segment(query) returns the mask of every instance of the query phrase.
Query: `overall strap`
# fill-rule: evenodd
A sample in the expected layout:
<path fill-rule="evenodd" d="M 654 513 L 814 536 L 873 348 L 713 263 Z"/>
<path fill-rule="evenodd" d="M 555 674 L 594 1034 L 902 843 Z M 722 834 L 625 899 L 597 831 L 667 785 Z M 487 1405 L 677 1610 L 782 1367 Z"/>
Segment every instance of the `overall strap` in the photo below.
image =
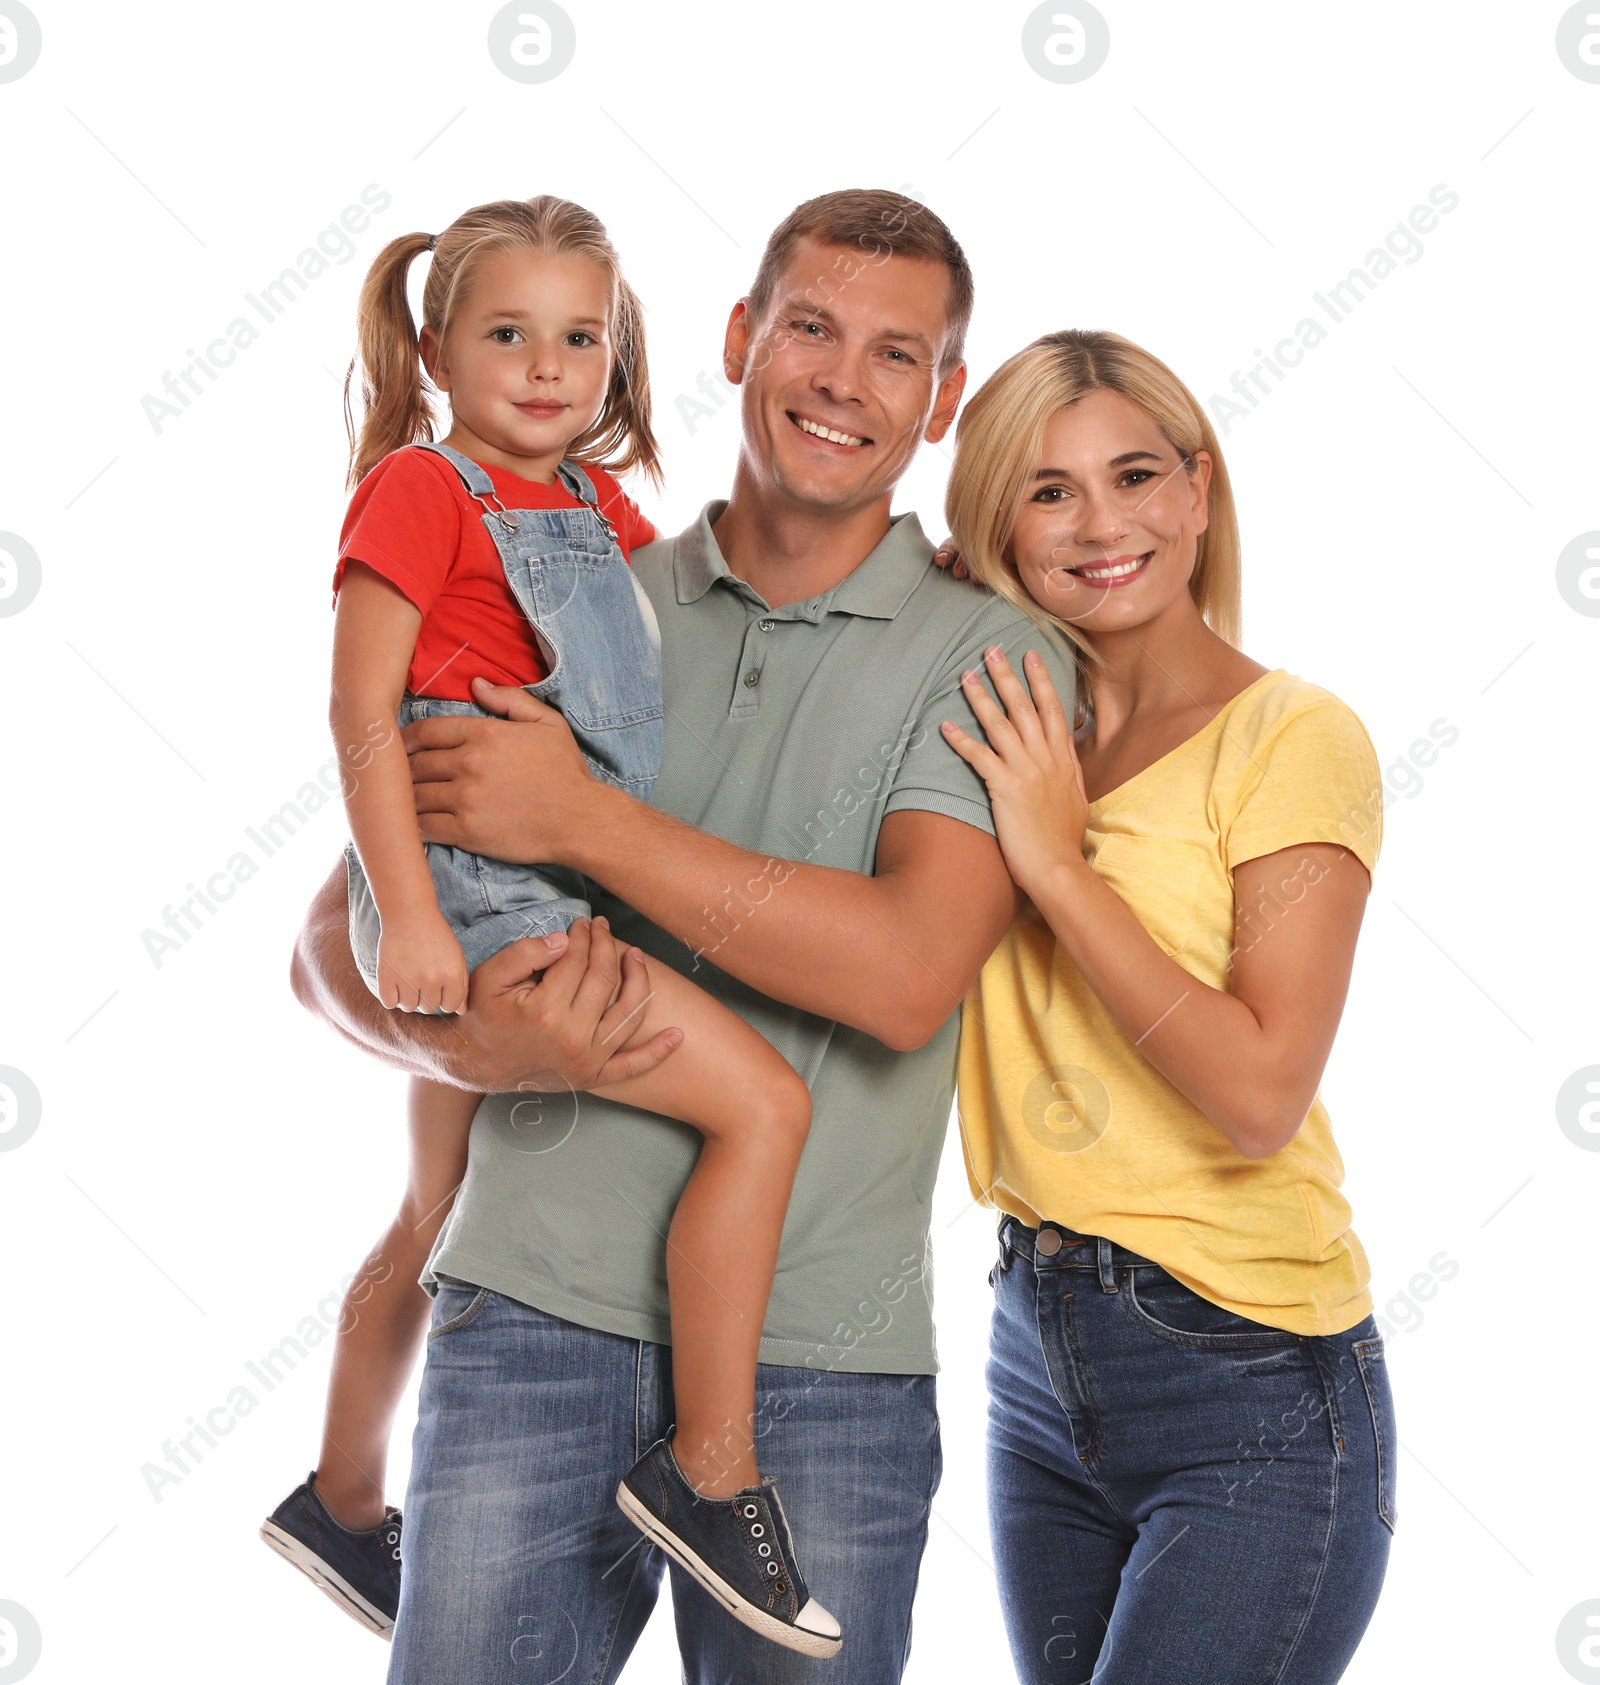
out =
<path fill-rule="evenodd" d="M 496 492 L 491 478 L 479 464 L 450 447 L 438 443 L 418 441 L 414 448 L 426 450 L 438 455 L 451 464 L 461 479 L 467 491 L 508 531 L 517 531 L 520 524 L 513 513 L 506 510 Z"/>
<path fill-rule="evenodd" d="M 564 459 L 558 466 L 557 473 L 569 493 L 591 508 L 598 508 L 596 491 L 591 479 L 581 465 Z"/>
<path fill-rule="evenodd" d="M 618 544 L 618 533 L 615 525 L 599 507 L 596 490 L 589 475 L 581 465 L 569 460 L 563 460 L 557 467 L 558 476 L 569 492 L 592 510 L 607 536 L 613 544 Z"/>

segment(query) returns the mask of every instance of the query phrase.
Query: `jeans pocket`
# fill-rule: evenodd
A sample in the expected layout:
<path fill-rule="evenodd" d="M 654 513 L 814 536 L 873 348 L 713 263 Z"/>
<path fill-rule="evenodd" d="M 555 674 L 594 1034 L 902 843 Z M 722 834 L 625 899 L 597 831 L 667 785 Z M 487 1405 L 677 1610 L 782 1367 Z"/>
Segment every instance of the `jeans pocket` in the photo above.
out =
<path fill-rule="evenodd" d="M 1301 1335 L 1252 1320 L 1215 1304 L 1189 1289 L 1164 1270 L 1152 1266 L 1127 1269 L 1120 1297 L 1123 1305 L 1138 1324 L 1151 1334 L 1178 1345 L 1225 1350 L 1251 1350 L 1292 1347 L 1303 1343 Z"/>
<path fill-rule="evenodd" d="M 1352 1347 L 1373 1425 L 1377 1508 L 1380 1518 L 1392 1533 L 1396 1524 L 1395 1491 L 1395 1471 L 1397 1444 L 1395 1421 L 1382 1335 L 1355 1342 Z"/>
<path fill-rule="evenodd" d="M 427 1335 L 428 1343 L 469 1325 L 478 1316 L 490 1297 L 490 1289 L 459 1281 L 452 1277 L 441 1277 L 438 1283 L 434 1312 L 436 1320 Z"/>

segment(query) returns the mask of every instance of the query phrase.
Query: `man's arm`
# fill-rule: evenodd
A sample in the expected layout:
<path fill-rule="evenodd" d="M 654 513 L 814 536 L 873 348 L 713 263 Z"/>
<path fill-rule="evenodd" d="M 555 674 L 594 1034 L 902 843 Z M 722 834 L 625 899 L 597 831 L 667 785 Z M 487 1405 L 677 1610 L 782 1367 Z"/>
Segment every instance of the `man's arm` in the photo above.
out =
<path fill-rule="evenodd" d="M 562 715 L 518 689 L 484 686 L 478 698 L 508 711 L 508 721 L 441 715 L 406 727 L 422 835 L 505 860 L 561 862 L 581 871 L 734 976 L 778 1000 L 853 1026 L 902 1051 L 926 1043 L 953 1010 L 1014 916 L 1015 892 L 994 837 L 975 825 L 923 810 L 892 812 L 881 826 L 873 876 L 764 857 L 707 834 L 592 778 Z"/>
<path fill-rule="evenodd" d="M 925 1044 L 949 1016 L 1015 916 L 1016 891 L 994 838 L 976 826 L 933 812 L 906 810 L 887 815 L 880 830 L 873 875 L 769 858 L 736 847 L 602 785 L 603 814 L 582 830 L 574 865 L 721 968 L 775 999 L 850 1025 L 902 1052 Z"/>
<path fill-rule="evenodd" d="M 620 951 L 603 921 L 575 924 L 567 934 L 518 942 L 480 965 L 470 976 L 467 1011 L 449 1018 L 386 1010 L 369 990 L 356 967 L 349 947 L 346 874 L 342 860 L 312 901 L 291 961 L 291 988 L 302 1005 L 365 1052 L 408 1074 L 481 1092 L 582 1090 L 644 1074 L 659 1065 L 683 1039 L 679 1029 L 667 1029 L 640 1045 L 633 1046 L 629 1029 L 649 992 L 645 961 L 637 950 Z"/>

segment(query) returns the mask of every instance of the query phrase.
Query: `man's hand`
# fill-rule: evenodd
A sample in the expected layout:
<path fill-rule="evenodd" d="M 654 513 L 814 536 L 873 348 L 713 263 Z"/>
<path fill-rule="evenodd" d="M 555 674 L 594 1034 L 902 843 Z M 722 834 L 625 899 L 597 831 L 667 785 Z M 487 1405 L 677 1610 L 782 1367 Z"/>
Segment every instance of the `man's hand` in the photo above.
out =
<path fill-rule="evenodd" d="M 481 965 L 470 977 L 466 1011 L 454 1018 L 386 1011 L 362 978 L 349 951 L 346 870 L 341 859 L 313 902 L 295 948 L 290 981 L 300 1003 L 364 1051 L 409 1074 L 483 1092 L 584 1090 L 646 1074 L 666 1059 L 683 1038 L 675 1027 L 643 1039 L 639 1029 L 649 989 L 646 962 L 638 950 L 620 951 L 604 920 L 575 923 L 565 935 L 519 941 Z"/>
<path fill-rule="evenodd" d="M 410 760 L 420 832 L 424 841 L 440 842 L 516 864 L 575 863 L 565 849 L 595 821 L 594 804 L 606 789 L 592 775 L 562 714 L 516 686 L 497 686 L 476 678 L 472 683 L 478 705 L 506 717 L 502 721 L 441 714 L 413 722 L 403 733 Z"/>
<path fill-rule="evenodd" d="M 487 1092 L 587 1090 L 646 1074 L 662 1062 L 682 1041 L 682 1029 L 667 1028 L 648 1040 L 641 1039 L 642 1010 L 650 994 L 645 958 L 638 949 L 620 950 L 604 918 L 577 922 L 568 930 L 566 949 L 553 963 L 544 964 L 549 939 L 526 939 L 485 960 L 470 976 L 466 1013 L 452 1022 L 464 1041 L 450 1062 L 462 1086 Z"/>

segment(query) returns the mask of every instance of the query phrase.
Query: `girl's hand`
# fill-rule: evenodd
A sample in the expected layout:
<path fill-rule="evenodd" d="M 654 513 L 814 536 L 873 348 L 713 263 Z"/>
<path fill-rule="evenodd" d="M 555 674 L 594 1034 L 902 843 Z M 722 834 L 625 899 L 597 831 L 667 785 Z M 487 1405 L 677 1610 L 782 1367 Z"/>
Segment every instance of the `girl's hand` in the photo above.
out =
<path fill-rule="evenodd" d="M 997 704 L 974 671 L 963 676 L 963 690 L 989 740 L 986 747 L 949 720 L 942 724 L 946 740 L 987 784 L 1003 856 L 1015 882 L 1027 893 L 1062 867 L 1082 866 L 1088 805 L 1069 721 L 1042 659 L 1031 650 L 1024 659 L 1028 686 L 1013 672 L 1003 652 L 991 647 L 985 663 L 1004 707 Z"/>
<path fill-rule="evenodd" d="M 467 1006 L 468 973 L 461 945 L 443 916 L 435 912 L 418 917 L 384 921 L 378 945 L 378 996 L 385 1007 L 410 1012 L 461 1013 Z"/>

